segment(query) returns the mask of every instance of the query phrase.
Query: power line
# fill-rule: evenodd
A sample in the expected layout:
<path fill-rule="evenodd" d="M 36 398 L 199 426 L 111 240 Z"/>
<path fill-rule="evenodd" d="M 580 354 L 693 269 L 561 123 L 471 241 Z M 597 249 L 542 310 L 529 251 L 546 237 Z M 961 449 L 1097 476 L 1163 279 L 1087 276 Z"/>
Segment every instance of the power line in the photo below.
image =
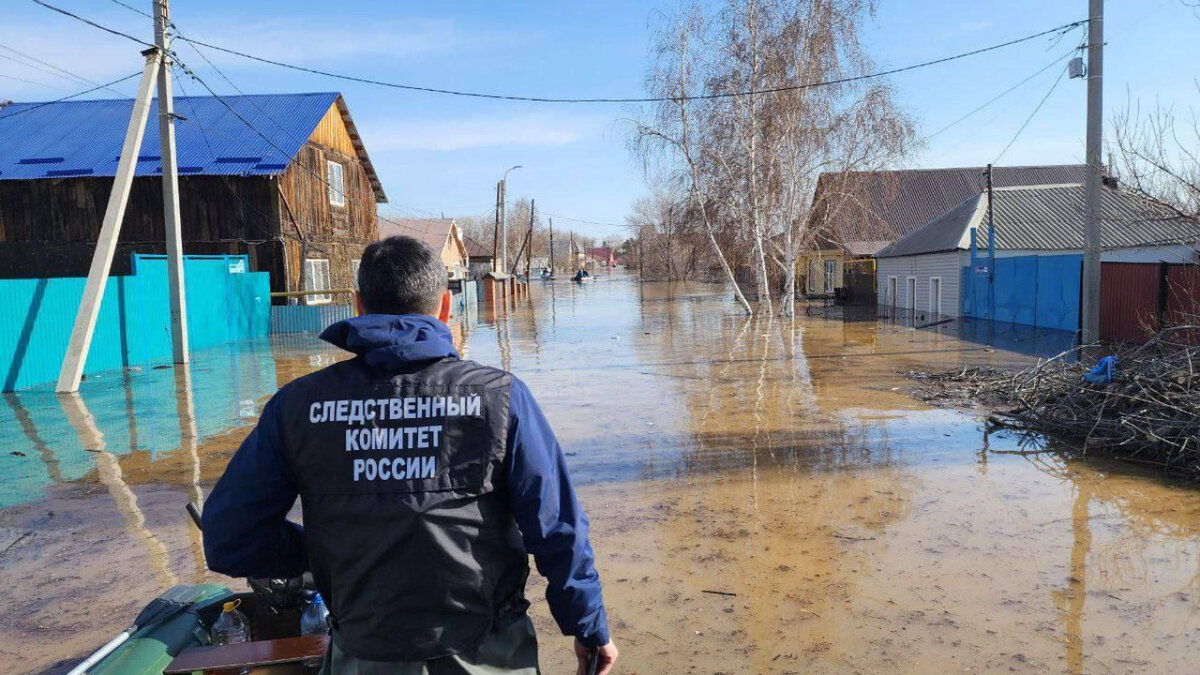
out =
<path fill-rule="evenodd" d="M 55 65 L 7 45 L 0 44 L 0 48 L 34 63 L 25 63 L 15 58 L 0 53 L 0 58 L 4 58 L 53 75 L 79 83 L 94 85 L 99 85 L 99 83 L 83 76 Z M 112 89 L 107 90 L 124 97 L 125 93 Z M 39 64 L 46 67 L 44 69 L 34 64 Z"/>
<path fill-rule="evenodd" d="M 61 91 L 69 91 L 68 89 L 48 84 L 11 75 L 0 73 L 0 78 L 8 79 L 24 83 L 56 90 Z"/>
<path fill-rule="evenodd" d="M 32 0 L 32 2 L 58 13 L 74 19 L 108 33 L 125 38 L 141 45 L 151 48 L 156 48 L 155 44 L 145 41 L 127 33 L 108 27 L 69 11 L 40 0 Z"/>
<path fill-rule="evenodd" d="M 4 120 L 47 106 L 59 103 L 103 89 L 116 85 L 137 77 L 141 76 L 142 72 L 136 72 L 126 76 L 98 86 L 57 99 L 45 102 L 22 109 L 16 111 L 10 114 L 3 114 L 3 109 L 0 105 L 0 120 Z"/>
<path fill-rule="evenodd" d="M 1073 48 L 1067 52 L 989 100 L 925 137 L 926 140 L 930 140 L 978 113 L 1032 80 L 1055 65 L 1060 63 L 1077 50 Z"/>
<path fill-rule="evenodd" d="M 128 10 L 141 15 L 145 17 L 153 19 L 153 15 L 126 3 L 121 0 L 112 0 L 110 1 Z"/>
<path fill-rule="evenodd" d="M 552 213 L 544 210 L 541 212 L 545 215 L 570 221 L 606 227 L 623 228 L 623 226 L 610 223 L 593 221 L 571 217 L 556 213 Z"/>
<path fill-rule="evenodd" d="M 1008 150 L 1016 141 L 1034 118 L 1055 90 L 1063 78 L 1066 73 L 1065 67 L 1050 88 L 1030 114 L 1025 120 L 1014 135 L 992 163 L 994 165 L 999 163 L 1001 159 Z"/>
<path fill-rule="evenodd" d="M 1088 20 L 1080 20 L 1020 38 L 954 55 L 910 65 L 857 76 L 755 90 L 674 97 L 571 98 L 537 97 L 477 92 L 409 85 L 344 74 L 340 74 L 274 60 L 189 38 L 176 33 L 177 39 L 248 59 L 297 71 L 361 83 L 411 91 L 475 98 L 543 103 L 646 103 L 691 100 L 706 100 L 791 91 L 843 84 L 883 77 L 964 58 L 992 51 L 1056 33 L 1063 33 L 1086 24 Z M 46 4 L 41 0 L 33 0 L 41 4 Z"/>

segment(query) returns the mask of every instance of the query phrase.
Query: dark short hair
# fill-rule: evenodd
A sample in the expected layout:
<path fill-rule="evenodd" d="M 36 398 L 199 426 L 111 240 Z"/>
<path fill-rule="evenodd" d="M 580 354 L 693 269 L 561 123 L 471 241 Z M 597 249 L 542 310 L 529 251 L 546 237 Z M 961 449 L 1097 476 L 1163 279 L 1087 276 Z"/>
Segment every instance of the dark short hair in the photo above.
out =
<path fill-rule="evenodd" d="M 372 243 L 364 250 L 358 273 L 359 292 L 365 312 L 376 314 L 435 314 L 448 284 L 448 276 L 446 268 L 438 253 L 421 241 L 407 236 L 391 236 Z"/>

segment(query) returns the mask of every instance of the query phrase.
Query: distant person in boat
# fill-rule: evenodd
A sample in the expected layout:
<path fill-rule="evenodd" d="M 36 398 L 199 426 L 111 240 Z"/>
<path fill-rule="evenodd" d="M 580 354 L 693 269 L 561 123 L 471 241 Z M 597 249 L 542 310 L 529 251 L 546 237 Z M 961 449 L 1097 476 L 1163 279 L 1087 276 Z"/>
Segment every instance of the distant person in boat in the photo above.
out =
<path fill-rule="evenodd" d="M 580 269 L 576 273 L 573 278 L 573 281 L 577 282 L 581 282 L 587 275 L 587 274 L 584 270 Z"/>
<path fill-rule="evenodd" d="M 322 673 L 537 673 L 537 644 L 524 593 L 530 553 L 548 582 L 546 598 L 562 633 L 573 636 L 580 674 L 591 655 L 598 655 L 599 673 L 609 673 L 618 653 L 610 638 L 586 517 L 571 485 L 564 455 L 544 415 L 525 384 L 507 372 L 460 359 L 446 323 L 451 308 L 444 265 L 435 251 L 412 237 L 392 237 L 368 245 L 360 263 L 357 303 L 361 315 L 329 326 L 320 337 L 356 356 L 298 379 L 283 387 L 265 406 L 257 426 L 240 447 L 208 499 L 203 512 L 204 547 L 210 569 L 234 577 L 291 578 L 310 570 L 331 614 L 332 636 Z M 303 506 L 303 527 L 285 519 L 298 495 Z"/>

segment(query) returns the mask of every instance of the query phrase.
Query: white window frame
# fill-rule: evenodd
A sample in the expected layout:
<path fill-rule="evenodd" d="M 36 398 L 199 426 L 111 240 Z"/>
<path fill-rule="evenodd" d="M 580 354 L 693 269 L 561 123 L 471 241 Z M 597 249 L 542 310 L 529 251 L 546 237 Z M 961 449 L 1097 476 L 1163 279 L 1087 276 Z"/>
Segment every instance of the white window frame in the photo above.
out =
<path fill-rule="evenodd" d="M 930 318 L 941 316 L 940 308 L 942 297 L 942 277 L 938 276 L 931 276 L 929 279 L 929 310 Z M 935 284 L 937 288 L 936 295 L 934 292 Z"/>
<path fill-rule="evenodd" d="M 351 261 L 351 268 L 352 288 L 357 291 L 359 288 L 359 284 L 358 277 L 361 264 L 361 259 L 355 259 Z"/>
<path fill-rule="evenodd" d="M 905 288 L 907 297 L 906 300 L 908 306 L 905 308 L 914 312 L 917 310 L 916 299 L 917 276 L 908 276 L 906 279 L 906 286 Z"/>
<path fill-rule="evenodd" d="M 329 190 L 329 200 L 331 205 L 340 207 L 345 206 L 344 173 L 344 168 L 342 164 L 331 160 L 327 160 L 327 179 Z"/>
<path fill-rule="evenodd" d="M 305 291 L 324 291 L 331 290 L 329 259 L 315 258 L 305 258 L 304 262 L 305 268 Z M 329 304 L 332 300 L 332 293 L 314 294 L 305 295 L 305 304 L 310 305 Z"/>

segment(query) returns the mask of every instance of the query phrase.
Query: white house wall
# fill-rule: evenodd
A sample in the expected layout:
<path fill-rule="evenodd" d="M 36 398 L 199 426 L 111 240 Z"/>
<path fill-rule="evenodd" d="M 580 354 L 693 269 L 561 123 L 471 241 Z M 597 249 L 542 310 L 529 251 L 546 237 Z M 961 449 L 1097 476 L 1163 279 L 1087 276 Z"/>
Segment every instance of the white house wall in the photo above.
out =
<path fill-rule="evenodd" d="M 964 251 L 952 251 L 940 253 L 877 259 L 876 275 L 878 304 L 883 307 L 891 308 L 893 302 L 889 295 L 891 278 L 896 277 L 897 295 L 895 305 L 898 309 L 910 311 L 919 316 L 959 317 L 960 311 L 960 285 L 961 267 L 969 263 Z M 932 278 L 940 278 L 941 300 L 940 307 L 931 312 L 930 303 L 931 283 Z M 915 298 L 909 298 L 907 280 L 911 277 L 915 278 Z"/>

